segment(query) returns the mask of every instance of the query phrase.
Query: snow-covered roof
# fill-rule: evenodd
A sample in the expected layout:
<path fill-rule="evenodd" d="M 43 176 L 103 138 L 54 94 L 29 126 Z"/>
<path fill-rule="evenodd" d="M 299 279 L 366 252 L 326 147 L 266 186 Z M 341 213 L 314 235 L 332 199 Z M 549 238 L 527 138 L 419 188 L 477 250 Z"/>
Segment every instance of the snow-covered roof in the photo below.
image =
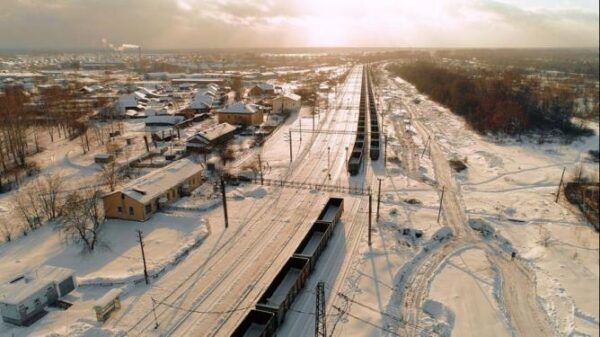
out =
<path fill-rule="evenodd" d="M 135 96 L 133 95 L 123 95 L 119 97 L 118 101 L 118 105 L 122 108 L 133 107 L 137 107 L 138 104 Z"/>
<path fill-rule="evenodd" d="M 37 269 L 19 277 L 0 285 L 0 302 L 8 304 L 17 305 L 44 289 L 50 286 L 54 283 L 58 284 L 68 278 L 74 276 L 74 270 L 60 267 L 45 265 L 43 265 Z"/>
<path fill-rule="evenodd" d="M 186 158 L 184 158 L 135 180 L 129 184 L 122 188 L 121 192 L 133 199 L 145 204 L 157 197 L 161 196 L 165 191 L 174 187 L 180 184 L 202 170 L 202 165 Z"/>
<path fill-rule="evenodd" d="M 236 127 L 228 123 L 222 123 L 203 130 L 195 134 L 195 135 L 188 139 L 188 141 L 195 139 L 205 140 L 211 142 L 226 134 L 230 133 L 236 130 Z"/>
<path fill-rule="evenodd" d="M 261 90 L 266 91 L 270 91 L 274 90 L 274 86 L 272 84 L 266 83 L 260 83 L 255 86 L 259 87 Z"/>
<path fill-rule="evenodd" d="M 116 299 L 119 298 L 122 293 L 122 289 L 115 288 L 110 290 L 102 296 L 102 297 L 95 301 L 94 305 L 94 309 L 98 308 L 98 310 L 101 310 L 105 308 L 109 305 Z"/>
<path fill-rule="evenodd" d="M 295 101 L 299 101 L 301 100 L 301 96 L 298 95 L 293 93 L 286 93 L 282 95 L 275 98 L 274 100 L 277 100 L 285 98 Z"/>
<path fill-rule="evenodd" d="M 193 109 L 201 109 L 208 108 L 212 107 L 213 101 L 213 97 L 209 95 L 201 94 L 196 94 L 190 104 L 190 108 Z"/>
<path fill-rule="evenodd" d="M 39 292 L 47 287 L 52 286 L 52 281 L 47 279 L 40 278 L 40 279 L 27 280 L 25 279 L 6 285 L 2 290 L 0 294 L 0 303 L 3 303 L 13 305 L 17 305 L 21 303 L 35 294 Z"/>
<path fill-rule="evenodd" d="M 229 113 L 240 114 L 244 113 L 253 114 L 257 112 L 257 106 L 253 104 L 247 104 L 243 102 L 236 102 L 220 110 L 219 111 L 219 112 L 224 113 Z"/>
<path fill-rule="evenodd" d="M 175 125 L 183 121 L 184 117 L 180 116 L 160 115 L 154 115 L 156 116 L 151 116 L 147 117 L 145 121 L 146 125 L 156 124 L 171 125 Z"/>

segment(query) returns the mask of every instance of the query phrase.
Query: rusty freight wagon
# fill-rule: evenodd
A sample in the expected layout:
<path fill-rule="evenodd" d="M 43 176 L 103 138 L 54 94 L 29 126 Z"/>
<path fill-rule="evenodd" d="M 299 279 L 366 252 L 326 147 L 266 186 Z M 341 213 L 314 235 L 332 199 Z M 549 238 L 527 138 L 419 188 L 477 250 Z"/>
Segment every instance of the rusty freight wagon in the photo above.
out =
<path fill-rule="evenodd" d="M 322 210 L 317 219 L 318 222 L 326 222 L 331 223 L 335 228 L 335 225 L 339 220 L 343 212 L 343 208 L 344 198 L 329 198 L 329 199 L 325 206 Z"/>
<path fill-rule="evenodd" d="M 333 226 L 331 223 L 323 222 L 314 222 L 309 231 L 295 251 L 293 256 L 309 259 L 310 271 L 314 270 L 317 261 L 320 255 L 325 248 L 333 232 Z"/>
<path fill-rule="evenodd" d="M 284 319 L 286 313 L 291 306 L 294 300 L 304 285 L 310 273 L 309 260 L 305 258 L 297 257 L 292 256 L 283 267 L 260 298 L 256 305 L 256 309 L 273 313 L 276 320 L 276 327 L 280 326 Z"/>
<path fill-rule="evenodd" d="M 231 337 L 270 337 L 275 336 L 276 326 L 277 328 L 275 315 L 271 312 L 253 309 L 248 314 L 237 327 L 231 335 Z"/>

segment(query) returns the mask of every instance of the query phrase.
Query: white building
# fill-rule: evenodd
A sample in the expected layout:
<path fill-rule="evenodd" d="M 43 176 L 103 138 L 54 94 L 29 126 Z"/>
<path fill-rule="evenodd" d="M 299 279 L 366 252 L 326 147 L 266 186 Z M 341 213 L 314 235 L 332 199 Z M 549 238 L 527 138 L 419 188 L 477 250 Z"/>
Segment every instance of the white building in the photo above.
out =
<path fill-rule="evenodd" d="M 301 107 L 301 96 L 291 93 L 287 93 L 276 97 L 272 101 L 273 110 L 272 108 L 273 113 L 279 113 L 286 114 L 299 111 Z"/>

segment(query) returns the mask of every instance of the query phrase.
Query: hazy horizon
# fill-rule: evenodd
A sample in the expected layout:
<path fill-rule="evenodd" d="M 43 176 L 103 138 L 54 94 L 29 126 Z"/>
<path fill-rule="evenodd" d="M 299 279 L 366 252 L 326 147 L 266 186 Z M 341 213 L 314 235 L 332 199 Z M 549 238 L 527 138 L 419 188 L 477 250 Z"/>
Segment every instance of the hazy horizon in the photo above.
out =
<path fill-rule="evenodd" d="M 308 48 L 530 48 L 597 48 L 599 44 L 598 2 L 585 0 L 570 1 L 548 0 L 501 1 L 491 0 L 429 0 L 417 2 L 386 0 L 363 1 L 357 0 L 342 1 L 294 0 L 287 1 L 193 0 L 106 0 L 100 1 L 78 0 L 3 0 L 0 4 L 0 49 L 85 49 L 118 48 L 124 44 L 140 45 L 145 49 L 162 50 L 252 48 L 262 49 L 299 47 Z"/>

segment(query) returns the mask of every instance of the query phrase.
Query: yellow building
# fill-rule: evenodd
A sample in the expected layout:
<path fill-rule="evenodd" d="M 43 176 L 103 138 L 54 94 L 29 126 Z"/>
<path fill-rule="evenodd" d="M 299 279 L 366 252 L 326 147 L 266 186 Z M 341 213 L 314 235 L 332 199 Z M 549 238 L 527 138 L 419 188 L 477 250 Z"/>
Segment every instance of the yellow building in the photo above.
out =
<path fill-rule="evenodd" d="M 177 200 L 181 197 L 187 195 L 202 183 L 202 165 L 189 159 L 185 158 L 150 173 L 131 182 L 119 190 L 109 193 L 103 197 L 104 208 L 106 218 L 116 218 L 128 220 L 146 221 L 163 206 L 171 203 Z"/>
<path fill-rule="evenodd" d="M 242 102 L 238 102 L 230 105 L 222 109 L 217 112 L 218 119 L 218 123 L 228 123 L 234 125 L 257 126 L 263 124 L 263 109 L 256 105 L 252 104 L 246 104 Z"/>

